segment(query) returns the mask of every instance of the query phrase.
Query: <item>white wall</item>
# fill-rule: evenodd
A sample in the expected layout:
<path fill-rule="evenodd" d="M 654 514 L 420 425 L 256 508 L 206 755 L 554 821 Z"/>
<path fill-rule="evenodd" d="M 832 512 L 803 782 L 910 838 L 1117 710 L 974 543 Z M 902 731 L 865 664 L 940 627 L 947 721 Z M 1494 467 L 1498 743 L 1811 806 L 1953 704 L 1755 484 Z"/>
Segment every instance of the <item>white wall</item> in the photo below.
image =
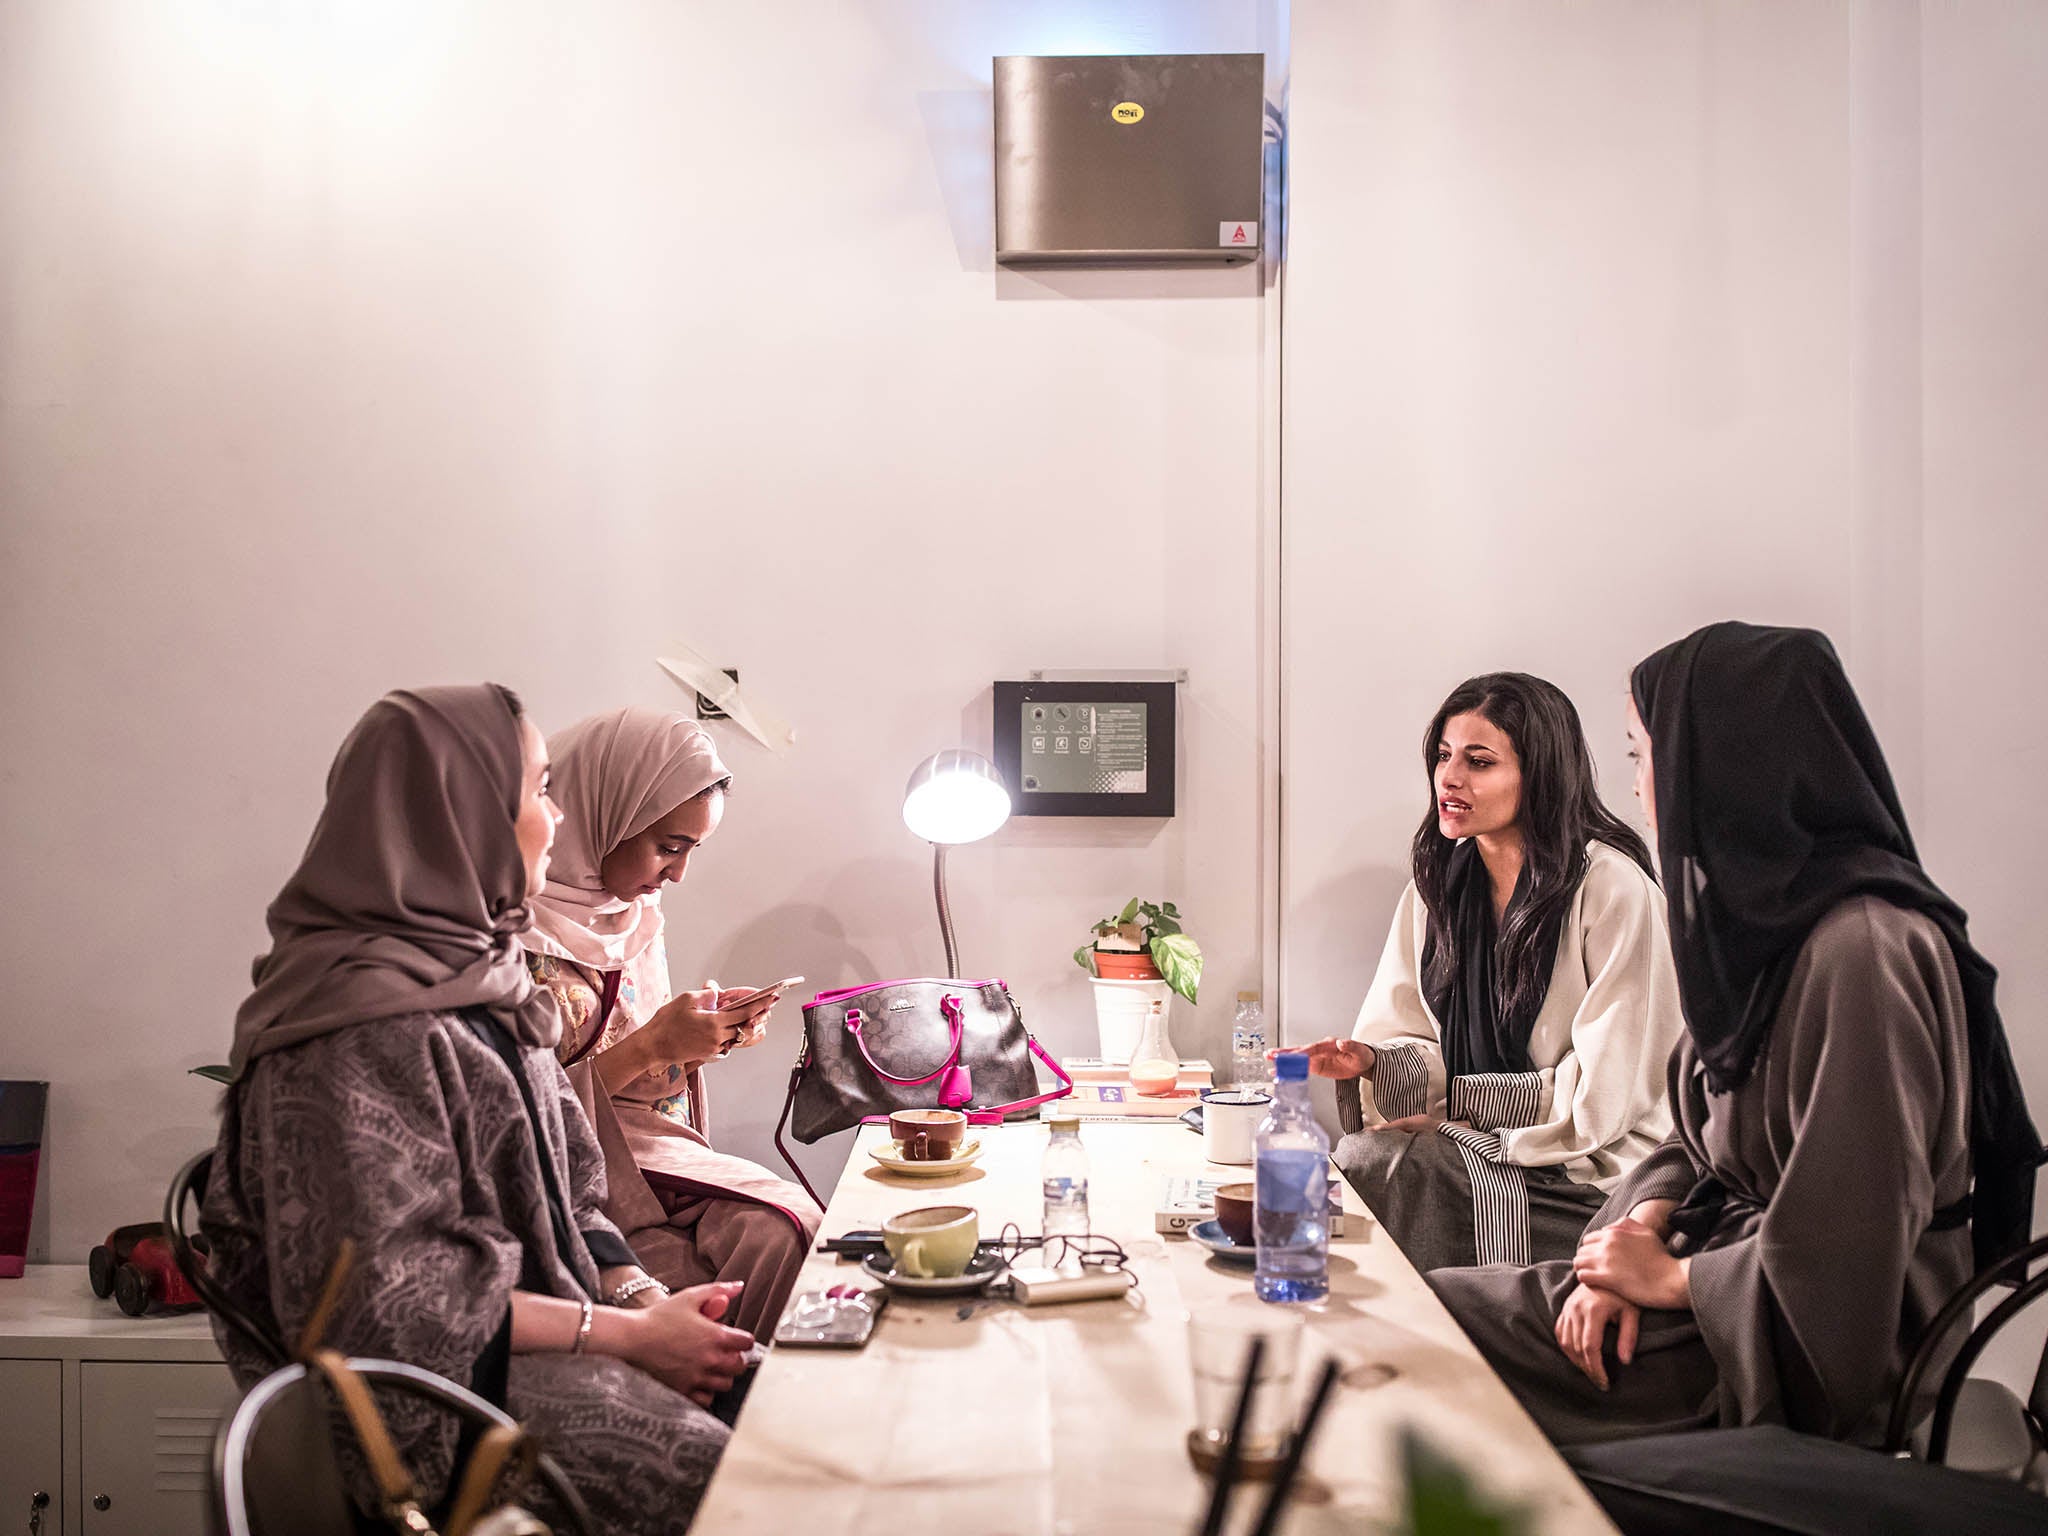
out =
<path fill-rule="evenodd" d="M 1005 972 L 1057 1048 L 1088 1044 L 1086 990 L 1065 957 L 1095 912 L 1135 892 L 1175 895 L 1212 951 L 1194 1048 L 1218 1051 L 1230 992 L 1261 975 L 1261 726 L 1267 307 L 1255 274 L 996 274 L 990 265 L 986 57 L 1005 52 L 1275 48 L 1274 7 L 1253 4 L 455 5 L 0 3 L 0 566 L 7 574 L 0 867 L 25 944 L 0 1020 L 0 1074 L 54 1079 L 46 1223 L 58 1258 L 152 1205 L 168 1170 L 209 1136 L 213 1091 L 181 1070 L 220 1056 L 267 901 L 309 828 L 328 755 L 359 708 L 388 685 L 499 676 L 555 724 L 615 702 L 675 700 L 650 658 L 673 635 L 718 653 L 803 731 L 786 759 L 734 746 L 741 783 L 726 830 L 669 905 L 677 979 L 852 981 L 936 966 L 924 853 L 896 819 L 902 777 L 930 749 L 987 735 L 987 683 L 1032 667 L 1188 666 L 1182 815 L 1167 827 L 1020 823 L 954 861 L 964 967 Z M 2033 935 L 2048 829 L 2021 809 L 2041 755 L 2043 407 L 2048 401 L 2048 190 L 2036 172 L 2048 86 L 2042 9 L 2014 4 L 1448 6 L 1306 0 L 1294 8 L 1292 227 L 1286 342 L 1285 1030 L 1342 1029 L 1371 971 L 1421 804 L 1416 732 L 1460 676 L 1503 664 L 1551 675 L 1580 700 L 1614 800 L 1626 801 L 1617 712 L 1627 666 L 1693 624 L 1728 615 L 1818 624 L 1836 636 L 1889 747 L 1931 867 L 1973 912 L 2037 1106 L 2048 1119 L 2048 962 Z M 792 1036 L 722 1068 L 721 1136 L 760 1156 Z"/>
<path fill-rule="evenodd" d="M 22 949 L 1 1013 L 0 1074 L 53 1080 L 42 1212 L 53 1257 L 76 1260 L 110 1226 L 152 1212 L 175 1164 L 211 1138 L 215 1090 L 183 1070 L 223 1056 L 266 904 L 303 846 L 331 752 L 358 711 L 389 686 L 493 677 L 520 689 L 545 725 L 627 701 L 679 702 L 652 658 L 674 636 L 714 653 L 802 733 L 786 758 L 732 745 L 738 787 L 724 830 L 667 905 L 677 981 L 755 982 L 798 971 L 821 987 L 940 969 L 926 853 L 899 821 L 909 769 L 939 746 L 988 743 L 989 682 L 1034 668 L 1185 667 L 1180 815 L 1170 823 L 1020 823 L 952 860 L 963 968 L 1007 977 L 1053 1049 L 1093 1048 L 1086 980 L 1067 958 L 1090 920 L 1132 894 L 1176 898 L 1211 955 L 1200 1015 L 1183 1011 L 1187 1047 L 1218 1049 L 1233 991 L 1260 979 L 1258 665 L 1263 296 L 1257 271 L 1017 276 L 992 270 L 988 57 L 1003 52 L 1260 50 L 1273 28 L 1254 0 L 1072 6 L 985 3 L 231 4 L 16 3 L 0 8 L 0 566 L 8 573 L 0 857 Z M 717 1072 L 721 1142 L 763 1158 L 795 1038 L 793 1010 L 766 1046 Z M 829 1176 L 842 1148 L 806 1160 Z"/>
<path fill-rule="evenodd" d="M 2044 945 L 2042 871 L 2048 868 L 2048 818 L 2029 808 L 2029 788 L 2048 768 L 2048 689 L 2040 669 L 2048 653 L 2048 607 L 2040 592 L 2048 535 L 2048 180 L 2042 173 L 2042 147 L 2048 144 L 2048 10 L 1978 0 L 1964 7 L 1923 6 L 1909 75 L 1919 92 L 1921 187 L 1917 218 L 1902 238 L 1917 237 L 1923 281 L 1918 330 L 1920 569 L 1907 575 L 1920 600 L 1920 651 L 1911 679 L 1920 705 L 1918 834 L 1929 865 L 1971 916 L 1972 937 L 2001 971 L 2000 1007 L 2037 1123 L 2048 1130 L 2048 945 Z M 2032 1379 L 2048 1324 L 2038 1307 L 1998 1343 L 1997 1371 L 2016 1387 Z M 2048 1197 L 2037 1197 L 2037 1232 L 2048 1226 Z"/>
<path fill-rule="evenodd" d="M 2048 744 L 2039 667 L 2048 639 L 2038 588 L 2048 484 L 2048 186 L 2038 170 L 2048 125 L 2048 10 L 2000 3 L 1451 6 L 1302 0 L 1293 10 L 1291 229 L 1285 300 L 1283 993 L 1292 1035 L 1344 1029 L 1371 974 L 1427 798 L 1418 736 L 1444 692 L 1469 673 L 1506 666 L 1551 676 L 1579 701 L 1612 804 L 1633 815 L 1619 712 L 1628 668 L 1655 647 L 1718 617 L 1816 625 L 1834 636 L 1895 764 L 1928 867 L 1971 910 L 1976 941 L 2004 971 L 2001 1003 L 2039 1119 L 2048 1125 L 2048 966 L 2037 938 L 2048 821 L 2024 808 Z"/>

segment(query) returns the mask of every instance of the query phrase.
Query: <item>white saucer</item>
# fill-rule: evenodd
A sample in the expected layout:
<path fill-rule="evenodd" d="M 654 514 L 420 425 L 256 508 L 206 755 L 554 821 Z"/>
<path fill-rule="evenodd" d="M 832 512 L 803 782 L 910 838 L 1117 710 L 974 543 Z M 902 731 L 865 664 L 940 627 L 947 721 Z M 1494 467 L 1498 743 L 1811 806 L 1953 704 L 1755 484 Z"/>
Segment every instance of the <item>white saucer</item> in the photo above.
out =
<path fill-rule="evenodd" d="M 870 1254 L 861 1262 L 864 1272 L 883 1283 L 892 1291 L 906 1295 L 936 1297 L 977 1293 L 986 1288 L 1006 1267 L 1002 1259 L 990 1251 L 978 1251 L 960 1275 L 941 1277 L 914 1277 L 899 1273 L 891 1256 L 886 1253 Z"/>
<path fill-rule="evenodd" d="M 981 1155 L 982 1145 L 980 1138 L 966 1140 L 951 1158 L 932 1160 L 908 1160 L 896 1154 L 894 1141 L 868 1148 L 870 1156 L 884 1168 L 891 1172 L 913 1177 L 938 1178 L 972 1164 Z"/>

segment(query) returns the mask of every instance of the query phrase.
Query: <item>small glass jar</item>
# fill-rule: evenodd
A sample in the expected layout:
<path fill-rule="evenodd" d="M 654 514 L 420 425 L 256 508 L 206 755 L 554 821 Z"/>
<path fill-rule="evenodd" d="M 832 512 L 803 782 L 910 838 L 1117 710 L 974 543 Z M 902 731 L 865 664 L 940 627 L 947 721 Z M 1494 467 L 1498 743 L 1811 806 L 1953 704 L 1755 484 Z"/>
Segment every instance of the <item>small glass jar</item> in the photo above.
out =
<path fill-rule="evenodd" d="M 1150 1005 L 1139 1042 L 1132 1055 L 1129 1077 L 1135 1091 L 1144 1096 L 1159 1096 L 1173 1092 L 1178 1083 L 1180 1061 L 1168 1031 L 1166 1002 L 1156 999 Z"/>

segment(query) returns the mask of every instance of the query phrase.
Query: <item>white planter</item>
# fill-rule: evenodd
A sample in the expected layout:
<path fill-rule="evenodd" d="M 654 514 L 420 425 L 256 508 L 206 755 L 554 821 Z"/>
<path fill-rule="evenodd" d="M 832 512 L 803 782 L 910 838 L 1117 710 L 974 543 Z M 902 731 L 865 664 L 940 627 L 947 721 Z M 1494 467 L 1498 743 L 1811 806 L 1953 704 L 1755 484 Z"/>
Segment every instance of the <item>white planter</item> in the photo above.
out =
<path fill-rule="evenodd" d="M 1164 979 L 1143 981 L 1091 979 L 1097 1015 L 1101 1059 L 1107 1063 L 1123 1065 L 1129 1063 L 1142 1035 L 1145 1022 L 1153 1004 L 1157 1001 L 1170 1011 L 1171 987 Z"/>

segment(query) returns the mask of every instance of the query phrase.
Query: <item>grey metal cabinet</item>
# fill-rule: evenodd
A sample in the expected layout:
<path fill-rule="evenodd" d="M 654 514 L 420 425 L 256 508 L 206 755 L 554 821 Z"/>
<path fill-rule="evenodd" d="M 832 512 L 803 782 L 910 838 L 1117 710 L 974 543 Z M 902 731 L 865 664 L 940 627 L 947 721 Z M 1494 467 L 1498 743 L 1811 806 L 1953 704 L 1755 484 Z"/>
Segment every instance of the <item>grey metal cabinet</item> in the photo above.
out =
<path fill-rule="evenodd" d="M 206 1536 L 205 1499 L 212 1442 L 237 1397 L 232 1379 L 223 1365 L 159 1362 L 84 1361 L 81 1365 L 81 1443 L 82 1531 L 95 1536 Z"/>
<path fill-rule="evenodd" d="M 0 1360 L 0 1533 L 39 1531 L 41 1536 L 58 1536 L 62 1529 L 62 1502 L 61 1364 L 55 1360 Z"/>
<path fill-rule="evenodd" d="M 213 1437 L 238 1396 L 203 1315 L 131 1319 L 91 1296 L 83 1266 L 31 1266 L 27 1276 L 0 1281 L 0 1536 L 35 1530 L 39 1536 L 205 1536 L 206 1492 Z M 38 1493 L 48 1496 L 40 1509 L 32 1503 Z"/>

